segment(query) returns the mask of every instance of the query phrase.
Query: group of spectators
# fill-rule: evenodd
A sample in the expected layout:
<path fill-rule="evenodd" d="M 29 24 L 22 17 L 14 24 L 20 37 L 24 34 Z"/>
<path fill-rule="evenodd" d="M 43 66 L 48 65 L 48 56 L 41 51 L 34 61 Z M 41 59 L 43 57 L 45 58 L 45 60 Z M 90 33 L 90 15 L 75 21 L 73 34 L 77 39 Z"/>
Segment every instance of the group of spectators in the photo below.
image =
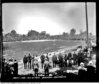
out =
<path fill-rule="evenodd" d="M 95 81 L 96 79 L 96 67 L 94 66 L 92 61 L 89 61 L 88 65 L 84 66 L 86 65 L 84 63 L 80 63 L 80 66 L 78 68 L 79 72 L 78 70 L 78 76 L 79 80 L 85 80 L 89 81 L 87 80 L 91 81 Z"/>
<path fill-rule="evenodd" d="M 95 61 L 93 64 L 92 58 L 94 54 L 95 56 L 95 52 L 93 51 L 95 51 L 93 47 L 89 48 L 85 47 L 87 48 L 78 47 L 80 48 L 78 48 L 74 51 L 67 53 L 63 53 L 55 54 L 55 52 L 51 58 L 51 60 L 48 59 L 50 59 L 50 55 L 49 53 L 45 54 L 47 55 L 43 54 L 40 56 L 40 61 L 38 61 L 38 55 L 33 55 L 33 56 L 29 54 L 27 57 L 26 55 L 23 57 L 24 69 L 33 69 L 35 76 L 38 76 L 39 67 L 40 68 L 44 69 L 45 75 L 49 75 L 49 70 L 50 68 L 54 68 L 58 66 L 60 68 L 65 68 L 67 69 L 71 67 L 77 66 L 76 69 L 78 69 L 78 73 L 80 74 L 82 73 L 82 70 L 89 71 L 87 72 L 93 73 L 91 72 L 90 71 L 89 66 L 94 67 L 90 69 L 93 69 L 94 68 L 93 72 L 96 72 L 95 71 L 96 66 Z M 79 79 L 80 78 L 81 78 L 82 75 L 80 75 Z M 51 64 L 52 62 L 52 66 Z"/>
<path fill-rule="evenodd" d="M 33 75 L 38 76 L 39 67 L 40 67 L 38 59 L 38 55 L 35 55 L 31 56 L 30 53 L 27 57 L 26 55 L 23 57 L 24 69 L 33 69 L 33 70 L 35 74 Z M 49 71 L 50 64 L 49 63 L 49 59 L 48 55 L 46 56 L 45 56 L 42 54 L 40 58 L 41 59 L 40 63 L 41 61 L 40 65 L 41 63 L 41 68 L 45 70 L 45 75 L 48 75 Z"/>
<path fill-rule="evenodd" d="M 10 79 L 14 77 L 12 76 L 18 76 L 18 64 L 17 60 L 15 60 L 11 58 L 9 58 L 8 62 L 3 56 L 2 61 L 2 76 L 1 74 L 2 78 L 6 79 Z"/>
<path fill-rule="evenodd" d="M 96 56 L 95 47 L 87 48 L 88 47 L 84 48 L 80 47 L 81 48 L 78 48 L 75 50 L 71 52 L 65 53 L 61 53 L 57 54 L 55 53 L 51 56 L 48 52 L 45 56 L 45 54 L 41 54 L 40 57 L 40 61 L 38 58 L 39 56 L 38 55 L 34 55 L 28 54 L 26 57 L 26 54 L 23 58 L 24 69 L 33 69 L 34 73 L 34 76 L 38 76 L 39 74 L 39 70 L 40 68 L 44 70 L 44 72 L 45 76 L 49 76 L 49 72 L 50 74 L 49 70 L 50 68 L 54 68 L 59 67 L 60 69 L 63 68 L 67 68 L 64 70 L 68 70 L 68 68 L 73 67 L 76 69 L 78 69 L 78 77 L 81 81 L 83 78 L 83 80 L 85 79 L 86 81 L 87 78 L 91 80 L 95 79 L 96 69 L 96 64 L 94 60 L 93 62 L 93 55 L 94 57 Z M 18 75 L 18 64 L 17 60 L 11 59 L 10 58 L 7 62 L 3 57 L 2 64 L 2 77 L 8 78 L 8 79 Z M 61 75 L 63 75 L 62 73 Z"/>

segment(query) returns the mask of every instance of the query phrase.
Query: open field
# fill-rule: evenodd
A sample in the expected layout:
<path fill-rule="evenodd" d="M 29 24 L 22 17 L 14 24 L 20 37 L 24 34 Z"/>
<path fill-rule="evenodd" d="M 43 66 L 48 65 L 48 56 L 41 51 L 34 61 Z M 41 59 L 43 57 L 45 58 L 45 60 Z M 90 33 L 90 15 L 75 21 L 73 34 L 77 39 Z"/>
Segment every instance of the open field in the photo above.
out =
<path fill-rule="evenodd" d="M 50 40 L 44 41 L 46 40 L 43 40 L 39 41 L 31 41 L 17 42 L 5 42 L 2 44 L 8 48 L 3 51 L 3 55 L 7 58 L 13 58 L 18 60 L 18 61 L 22 59 L 24 55 L 28 55 L 30 52 L 31 55 L 36 54 L 41 54 L 43 52 L 44 53 L 56 51 L 61 49 L 68 48 L 78 45 L 83 45 L 84 42 L 82 41 L 77 41 L 69 40 L 71 41 L 67 40 L 52 40 L 48 41 Z"/>

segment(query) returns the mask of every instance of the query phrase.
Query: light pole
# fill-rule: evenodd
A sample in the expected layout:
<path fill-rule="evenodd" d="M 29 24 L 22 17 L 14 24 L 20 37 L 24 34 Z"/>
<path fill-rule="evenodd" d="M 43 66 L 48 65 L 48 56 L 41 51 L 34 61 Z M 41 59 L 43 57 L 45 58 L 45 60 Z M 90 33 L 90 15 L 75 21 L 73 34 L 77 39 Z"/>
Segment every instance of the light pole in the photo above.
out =
<path fill-rule="evenodd" d="M 85 7 L 86 19 L 86 34 L 87 44 L 87 48 L 89 44 L 88 31 L 88 21 L 87 8 L 87 2 L 85 2 Z"/>

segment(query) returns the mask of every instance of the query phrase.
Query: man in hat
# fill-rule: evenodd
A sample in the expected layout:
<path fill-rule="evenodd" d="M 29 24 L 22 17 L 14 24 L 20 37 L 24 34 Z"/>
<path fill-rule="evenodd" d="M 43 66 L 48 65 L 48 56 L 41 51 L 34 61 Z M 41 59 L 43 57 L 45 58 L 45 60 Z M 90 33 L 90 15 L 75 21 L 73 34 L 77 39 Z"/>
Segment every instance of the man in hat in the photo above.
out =
<path fill-rule="evenodd" d="M 28 68 L 31 69 L 31 56 L 29 52 L 28 59 Z"/>
<path fill-rule="evenodd" d="M 46 56 L 46 57 L 49 62 L 48 52 Z"/>
<path fill-rule="evenodd" d="M 31 58 L 31 66 L 33 66 L 35 58 L 33 53 L 33 56 Z"/>
<path fill-rule="evenodd" d="M 87 72 L 86 75 L 88 79 L 88 80 L 93 81 L 94 81 L 96 77 L 95 78 L 96 74 L 96 69 L 92 61 L 89 61 L 89 62 L 86 68 L 87 68 Z"/>
<path fill-rule="evenodd" d="M 14 60 L 14 75 L 17 76 L 18 74 L 18 64 L 17 60 Z"/>
<path fill-rule="evenodd" d="M 79 71 L 78 72 L 79 80 L 82 81 L 80 80 L 85 80 L 87 78 L 85 77 L 87 69 L 86 70 L 85 66 L 83 62 L 81 62 L 79 67 L 78 68 Z"/>
<path fill-rule="evenodd" d="M 9 74 L 7 72 L 8 68 L 7 67 L 8 65 L 5 58 L 2 58 L 2 70 L 1 77 L 3 78 L 7 78 L 7 74 Z"/>
<path fill-rule="evenodd" d="M 35 76 L 38 76 L 39 67 L 38 60 L 35 59 L 34 61 L 33 68 Z"/>
<path fill-rule="evenodd" d="M 49 62 L 46 58 L 45 60 L 44 65 L 45 76 L 49 75 L 49 66 L 50 68 Z"/>
<path fill-rule="evenodd" d="M 78 64 L 79 66 L 81 62 L 84 62 L 84 52 L 83 54 L 82 49 L 78 54 Z"/>
<path fill-rule="evenodd" d="M 28 61 L 26 55 L 23 57 L 24 69 L 27 69 L 27 63 Z"/>
<path fill-rule="evenodd" d="M 57 61 L 57 57 L 54 52 L 54 55 L 52 57 L 53 67 L 56 67 Z"/>
<path fill-rule="evenodd" d="M 74 51 L 73 56 L 75 66 L 76 65 L 78 60 L 77 55 Z"/>
<path fill-rule="evenodd" d="M 43 65 L 45 60 L 45 56 L 42 54 L 40 58 L 41 60 L 42 67 L 43 69 Z"/>
<path fill-rule="evenodd" d="M 67 59 L 68 55 L 66 54 L 65 53 L 64 59 L 65 63 L 65 67 L 67 67 Z"/>
<path fill-rule="evenodd" d="M 62 67 L 63 67 L 63 55 L 60 53 L 58 56 L 59 62 L 59 66 Z"/>
<path fill-rule="evenodd" d="M 70 51 L 68 54 L 68 59 L 67 57 L 68 61 L 67 59 L 68 65 L 68 67 L 71 67 L 72 66 L 71 61 L 72 57 L 72 53 Z"/>
<path fill-rule="evenodd" d="M 9 77 L 12 78 L 14 74 L 14 63 L 12 58 L 10 58 L 8 63 L 9 67 Z"/>

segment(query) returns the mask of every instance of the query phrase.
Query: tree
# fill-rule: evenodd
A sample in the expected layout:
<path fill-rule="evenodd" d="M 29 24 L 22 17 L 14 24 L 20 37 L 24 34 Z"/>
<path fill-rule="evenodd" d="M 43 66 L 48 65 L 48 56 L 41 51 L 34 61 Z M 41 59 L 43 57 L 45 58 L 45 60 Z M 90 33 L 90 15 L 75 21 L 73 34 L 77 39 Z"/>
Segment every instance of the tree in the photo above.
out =
<path fill-rule="evenodd" d="M 75 35 L 76 31 L 73 27 L 70 31 L 70 35 L 73 36 Z"/>
<path fill-rule="evenodd" d="M 16 35 L 17 34 L 15 30 L 12 30 L 11 33 L 12 35 Z"/>
<path fill-rule="evenodd" d="M 28 36 L 30 36 L 28 37 L 34 36 L 39 34 L 39 32 L 32 30 L 30 30 L 27 35 Z"/>
<path fill-rule="evenodd" d="M 66 37 L 68 36 L 68 33 L 64 32 L 63 31 L 63 36 L 67 36 Z"/>
<path fill-rule="evenodd" d="M 42 31 L 41 34 L 42 35 L 46 35 L 46 31 Z"/>
<path fill-rule="evenodd" d="M 51 38 L 50 37 L 50 34 L 46 34 L 47 39 Z"/>
<path fill-rule="evenodd" d="M 65 32 L 65 36 L 68 36 L 70 34 L 66 33 Z"/>
<path fill-rule="evenodd" d="M 63 32 L 63 36 L 67 35 L 65 34 L 67 33 Z"/>
<path fill-rule="evenodd" d="M 46 39 L 47 38 L 46 33 L 46 31 L 42 31 L 40 34 L 42 39 Z"/>

